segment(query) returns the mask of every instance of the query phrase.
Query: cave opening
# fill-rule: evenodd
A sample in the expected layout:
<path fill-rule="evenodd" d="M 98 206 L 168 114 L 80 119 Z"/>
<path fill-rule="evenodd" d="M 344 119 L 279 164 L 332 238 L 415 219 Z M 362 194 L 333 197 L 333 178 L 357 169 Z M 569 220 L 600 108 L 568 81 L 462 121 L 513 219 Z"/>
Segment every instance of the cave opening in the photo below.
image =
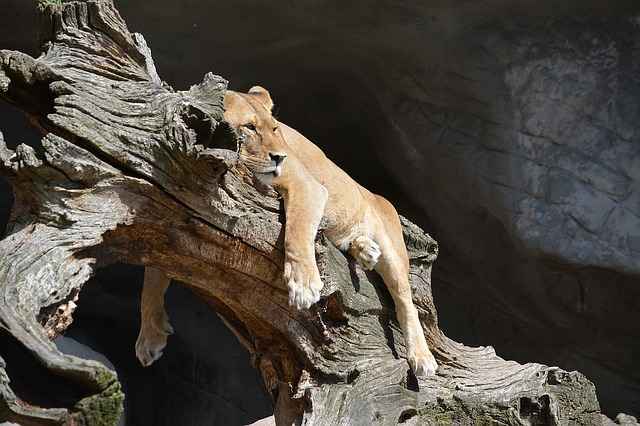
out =
<path fill-rule="evenodd" d="M 249 424 L 273 414 L 272 404 L 257 370 L 252 367 L 249 355 L 211 308 L 184 286 L 174 282 L 166 293 L 166 308 L 175 332 L 170 336 L 162 357 L 147 368 L 141 366 L 135 355 L 135 345 L 140 323 L 140 300 L 144 268 L 135 265 L 115 264 L 100 269 L 81 291 L 73 322 L 65 334 L 55 341 L 61 351 L 104 362 L 117 372 L 125 393 L 125 414 L 121 425 L 187 425 L 216 424 L 241 425 Z"/>

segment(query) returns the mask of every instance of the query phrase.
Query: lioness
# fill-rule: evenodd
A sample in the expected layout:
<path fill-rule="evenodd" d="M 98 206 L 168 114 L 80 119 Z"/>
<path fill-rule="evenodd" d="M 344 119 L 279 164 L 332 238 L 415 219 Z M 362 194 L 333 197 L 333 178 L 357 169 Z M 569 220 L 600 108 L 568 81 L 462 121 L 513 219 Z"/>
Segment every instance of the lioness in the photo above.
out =
<path fill-rule="evenodd" d="M 314 240 L 322 218 L 326 221 L 325 234 L 339 249 L 349 252 L 366 270 L 375 269 L 382 277 L 395 303 L 398 320 L 405 336 L 409 364 L 416 375 L 425 376 L 435 373 L 437 364 L 427 345 L 416 309 L 412 302 L 411 290 L 408 278 L 409 262 L 398 215 L 392 204 L 362 187 L 324 155 L 318 147 L 295 130 L 276 120 L 272 115 L 273 102 L 268 91 L 256 85 L 247 94 L 227 90 L 224 100 L 224 119 L 240 136 L 239 159 L 263 182 L 271 185 L 283 197 L 286 217 L 284 278 L 289 290 L 289 303 L 299 309 L 307 308 L 319 300 L 323 285 L 315 260 Z M 164 308 L 164 293 L 170 280 L 160 271 L 147 268 L 142 299 L 142 324 L 136 347 L 136 354 L 142 364 L 147 366 L 160 357 L 171 329 Z"/>

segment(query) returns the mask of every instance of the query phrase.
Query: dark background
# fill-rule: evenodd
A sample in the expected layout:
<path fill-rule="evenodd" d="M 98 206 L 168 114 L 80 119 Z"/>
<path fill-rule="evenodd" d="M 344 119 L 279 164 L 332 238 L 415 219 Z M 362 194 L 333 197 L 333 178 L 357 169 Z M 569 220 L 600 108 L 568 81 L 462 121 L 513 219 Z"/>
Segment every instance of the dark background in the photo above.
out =
<path fill-rule="evenodd" d="M 521 362 L 539 362 L 585 373 L 596 384 L 603 411 L 612 418 L 620 411 L 640 416 L 640 138 L 640 4 L 636 1 L 467 0 L 377 1 L 282 0 L 278 1 L 116 1 L 131 30 L 144 34 L 152 50 L 160 76 L 177 89 L 186 89 L 210 70 L 227 78 L 233 90 L 247 90 L 256 83 L 271 90 L 277 117 L 305 134 L 362 184 L 392 200 L 399 210 L 438 239 L 442 249 L 433 274 L 433 289 L 441 327 L 450 337 L 470 345 L 492 345 L 501 356 Z M 118 266 L 99 272 L 81 294 L 75 322 L 67 335 L 106 355 L 118 370 L 127 389 L 127 420 L 130 425 L 244 424 L 271 414 L 269 402 L 244 350 L 205 305 L 177 285 L 168 293 L 168 309 L 176 330 L 161 361 L 147 370 L 137 366 L 133 348 L 139 322 L 137 314 L 142 272 L 138 267 Z M 21 0 L 1 0 L 0 47 L 37 54 L 32 3 Z M 0 128 L 10 146 L 39 140 L 19 112 L 0 104 Z M 6 223 L 11 201 L 10 188 L 0 179 L 0 228 Z"/>

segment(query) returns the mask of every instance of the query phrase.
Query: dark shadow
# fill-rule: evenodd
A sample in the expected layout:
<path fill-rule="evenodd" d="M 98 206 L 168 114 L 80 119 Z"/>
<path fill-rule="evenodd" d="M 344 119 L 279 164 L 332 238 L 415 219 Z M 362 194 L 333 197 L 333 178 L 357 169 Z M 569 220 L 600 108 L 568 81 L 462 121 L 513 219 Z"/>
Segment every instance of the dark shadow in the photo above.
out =
<path fill-rule="evenodd" d="M 0 236 L 5 236 L 5 229 L 10 216 L 11 208 L 13 204 L 13 192 L 10 184 L 4 177 L 0 176 Z"/>
<path fill-rule="evenodd" d="M 0 101 L 0 132 L 3 133 L 5 142 L 8 148 L 14 150 L 20 144 L 25 144 L 31 146 L 37 152 L 41 152 L 42 148 L 41 141 L 42 135 L 29 121 L 25 113 L 9 104 L 5 102 Z"/>
<path fill-rule="evenodd" d="M 357 261 L 349 254 L 344 254 L 347 259 L 347 263 L 351 280 L 354 286 L 356 292 L 360 292 L 360 279 L 357 273 L 357 267 L 358 269 Z"/>
<path fill-rule="evenodd" d="M 101 270 L 81 291 L 74 323 L 65 335 L 102 354 L 114 365 L 126 392 L 126 425 L 131 426 L 162 425 L 171 426 L 175 425 L 196 426 L 207 424 L 244 425 L 273 414 L 273 408 L 257 371 L 251 365 L 248 353 L 205 302 L 201 301 L 187 289 L 174 282 L 168 290 L 166 298 L 167 311 L 176 334 L 170 336 L 162 358 L 148 368 L 143 368 L 136 359 L 134 347 L 140 325 L 139 308 L 143 268 L 129 265 L 114 265 Z"/>
<path fill-rule="evenodd" d="M 0 346 L 3 350 L 0 354 L 6 363 L 6 371 L 10 380 L 10 385 L 17 397 L 38 406 L 45 408 L 71 408 L 81 399 L 92 394 L 89 390 L 85 392 L 76 384 L 71 381 L 55 375 L 46 368 L 21 344 L 14 338 L 3 331 L 0 335 Z M 37 386 L 32 385 L 37 382 Z"/>

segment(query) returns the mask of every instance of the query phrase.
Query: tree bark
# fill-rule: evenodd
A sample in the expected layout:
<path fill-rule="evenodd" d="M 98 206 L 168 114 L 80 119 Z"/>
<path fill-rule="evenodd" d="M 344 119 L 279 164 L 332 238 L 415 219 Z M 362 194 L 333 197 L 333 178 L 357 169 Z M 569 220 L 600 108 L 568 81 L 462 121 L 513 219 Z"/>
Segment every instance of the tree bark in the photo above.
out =
<path fill-rule="evenodd" d="M 250 173 L 235 161 L 235 137 L 222 121 L 222 101 L 227 81 L 210 73 L 187 91 L 175 91 L 160 80 L 143 36 L 131 33 L 110 0 L 43 1 L 40 5 L 43 55 L 36 59 L 16 51 L 0 51 L 0 97 L 24 110 L 44 135 L 35 149 L 24 144 L 11 151 L 0 136 L 0 169 L 13 185 L 15 201 L 6 237 L 0 243 L 0 327 L 11 342 L 25 349 L 43 368 L 44 374 L 69 391 L 66 397 L 24 400 L 13 391 L 40 383 L 18 383 L 21 374 L 0 358 L 0 420 L 29 425 L 115 425 L 122 411 L 123 395 L 116 375 L 100 363 L 62 354 L 50 340 L 69 326 L 78 293 L 96 269 L 116 261 L 155 267 L 194 291 L 212 306 L 251 354 L 273 399 L 276 424 L 350 425 L 389 424 L 602 424 L 593 384 L 581 374 L 533 363 L 523 365 L 498 358 L 491 347 L 470 348 L 450 340 L 439 330 L 430 285 L 431 267 L 439 251 L 436 241 L 404 218 L 404 234 L 411 260 L 411 286 L 429 344 L 440 366 L 436 377 L 417 380 L 405 360 L 404 338 L 395 320 L 393 302 L 377 274 L 364 272 L 319 233 L 316 244 L 317 258 L 325 285 L 320 302 L 304 312 L 290 308 L 282 274 L 283 220 L 280 203 L 274 191 L 255 185 Z"/>

